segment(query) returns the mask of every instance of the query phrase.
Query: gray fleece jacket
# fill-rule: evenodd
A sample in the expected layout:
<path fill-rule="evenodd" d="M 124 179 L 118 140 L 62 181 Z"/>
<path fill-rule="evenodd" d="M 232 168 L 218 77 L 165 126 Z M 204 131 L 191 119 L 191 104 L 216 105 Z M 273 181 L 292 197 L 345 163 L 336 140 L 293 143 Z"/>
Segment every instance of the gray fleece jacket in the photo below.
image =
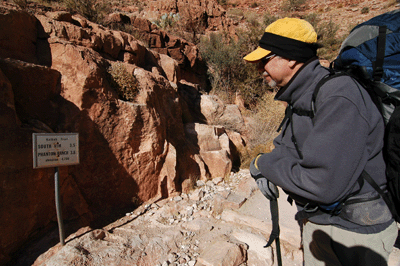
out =
<path fill-rule="evenodd" d="M 326 205 L 333 204 L 352 192 L 359 190 L 360 186 L 357 181 L 364 168 L 379 185 L 384 186 L 386 182 L 385 173 L 385 165 L 382 153 L 384 130 L 384 123 L 381 115 L 365 90 L 347 75 L 329 80 L 321 87 L 315 103 L 316 112 L 314 118 L 293 114 L 292 125 L 286 124 L 282 129 L 280 134 L 274 141 L 275 149 L 270 153 L 263 154 L 258 161 L 258 166 L 263 176 L 284 190 L 294 198 L 300 210 L 304 204 L 310 201 Z M 362 205 L 355 205 L 343 210 L 341 215 L 322 214 L 308 219 L 319 224 L 330 224 L 361 233 L 372 233 L 381 231 L 391 224 L 393 220 L 387 207 L 382 199 L 375 199 L 368 207 L 373 212 L 365 214 L 361 211 Z M 321 66 L 318 59 L 314 58 L 305 64 L 296 74 L 286 86 L 280 89 L 276 96 L 276 100 L 285 101 L 295 109 L 311 110 L 312 95 L 319 80 L 329 73 L 327 69 Z M 366 181 L 357 197 L 363 197 L 374 198 L 378 194 Z M 293 132 L 303 157 L 300 158 L 292 140 Z"/>

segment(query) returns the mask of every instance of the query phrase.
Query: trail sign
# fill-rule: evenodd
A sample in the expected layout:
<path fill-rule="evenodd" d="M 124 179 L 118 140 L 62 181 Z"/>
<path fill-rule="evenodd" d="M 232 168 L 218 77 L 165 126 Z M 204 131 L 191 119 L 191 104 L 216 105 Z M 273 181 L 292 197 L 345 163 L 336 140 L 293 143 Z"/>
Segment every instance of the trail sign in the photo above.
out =
<path fill-rule="evenodd" d="M 38 168 L 55 167 L 62 166 L 79 164 L 79 133 L 33 133 L 33 168 Z"/>
<path fill-rule="evenodd" d="M 33 133 L 32 137 L 33 143 L 33 168 L 38 168 L 55 167 L 55 197 L 57 217 L 59 228 L 59 232 L 61 245 L 65 245 L 65 237 L 62 213 L 62 204 L 60 196 L 60 190 L 59 171 L 58 166 L 62 166 L 79 164 L 79 133 Z"/>

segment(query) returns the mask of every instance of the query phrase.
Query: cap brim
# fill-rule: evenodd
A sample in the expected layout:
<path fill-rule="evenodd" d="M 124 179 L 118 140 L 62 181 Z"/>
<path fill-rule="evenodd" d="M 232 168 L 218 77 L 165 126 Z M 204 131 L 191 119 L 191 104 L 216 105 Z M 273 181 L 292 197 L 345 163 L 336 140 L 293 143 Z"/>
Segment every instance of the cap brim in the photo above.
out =
<path fill-rule="evenodd" d="M 271 53 L 271 51 L 264 49 L 260 47 L 258 47 L 258 48 L 244 57 L 243 59 L 249 62 L 252 62 L 257 61 L 263 58 L 269 54 Z"/>

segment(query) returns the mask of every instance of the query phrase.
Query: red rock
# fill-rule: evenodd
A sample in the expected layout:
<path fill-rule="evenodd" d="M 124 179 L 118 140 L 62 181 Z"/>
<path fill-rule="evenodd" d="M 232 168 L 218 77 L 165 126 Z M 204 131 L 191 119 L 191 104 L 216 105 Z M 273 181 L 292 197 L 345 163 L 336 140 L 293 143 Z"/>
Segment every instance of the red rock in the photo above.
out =
<path fill-rule="evenodd" d="M 125 213 L 125 208 L 132 210 L 138 203 L 168 197 L 182 191 L 187 192 L 198 178 L 206 180 L 211 176 L 225 176 L 232 168 L 229 139 L 222 127 L 209 127 L 214 132 L 211 139 L 204 136 L 201 131 L 195 132 L 205 141 L 198 143 L 190 141 L 186 135 L 178 84 L 202 78 L 192 71 L 198 69 L 198 56 L 191 54 L 191 65 L 180 65 L 177 60 L 147 49 L 131 36 L 125 33 L 108 30 L 91 22 L 64 13 L 60 14 L 38 15 L 38 19 L 24 12 L 0 12 L 0 20 L 4 26 L 0 28 L 0 36 L 6 36 L 0 43 L 0 57 L 9 57 L 13 59 L 0 59 L 0 133 L 0 178 L 2 203 L 0 225 L 2 236 L 0 243 L 0 264 L 7 261 L 10 253 L 14 252 L 34 234 L 39 236 L 55 225 L 56 217 L 54 199 L 54 169 L 32 169 L 32 132 L 79 132 L 80 165 L 60 167 L 61 190 L 65 221 L 74 221 L 74 226 L 84 226 L 116 212 Z M 116 89 L 111 86 L 108 69 L 114 61 L 124 62 L 127 72 L 133 74 L 138 83 L 138 93 L 134 102 L 129 102 L 119 99 Z M 145 21 L 135 19 L 135 24 L 148 26 L 150 31 L 155 29 Z M 22 31 L 10 36 L 9 27 Z M 185 66 L 190 68 L 182 73 Z"/>
<path fill-rule="evenodd" d="M 32 63 L 37 63 L 36 50 L 35 42 L 36 43 L 38 29 L 37 28 L 37 19 L 26 12 L 6 9 L 0 9 L 0 23 L 1 27 L 0 34 L 0 58 L 12 58 Z"/>

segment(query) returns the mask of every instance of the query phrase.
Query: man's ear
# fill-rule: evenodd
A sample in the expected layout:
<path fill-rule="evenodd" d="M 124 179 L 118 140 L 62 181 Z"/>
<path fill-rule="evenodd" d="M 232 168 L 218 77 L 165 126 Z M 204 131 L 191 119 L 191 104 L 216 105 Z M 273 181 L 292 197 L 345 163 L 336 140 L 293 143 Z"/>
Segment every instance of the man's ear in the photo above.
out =
<path fill-rule="evenodd" d="M 297 61 L 293 60 L 289 60 L 288 65 L 289 67 L 293 69 L 294 68 L 295 68 L 298 63 Z"/>
<path fill-rule="evenodd" d="M 305 64 L 300 62 L 299 62 L 295 60 L 290 60 L 288 61 L 288 65 L 289 69 L 292 69 L 290 70 L 296 72 Z"/>

